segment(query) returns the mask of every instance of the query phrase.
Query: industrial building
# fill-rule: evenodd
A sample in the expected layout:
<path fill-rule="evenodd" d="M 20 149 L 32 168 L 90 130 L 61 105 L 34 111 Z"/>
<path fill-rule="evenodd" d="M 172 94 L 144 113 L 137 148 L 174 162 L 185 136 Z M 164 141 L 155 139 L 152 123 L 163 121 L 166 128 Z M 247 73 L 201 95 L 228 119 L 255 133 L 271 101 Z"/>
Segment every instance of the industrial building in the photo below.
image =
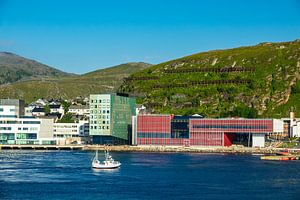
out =
<path fill-rule="evenodd" d="M 90 135 L 92 138 L 92 144 L 129 144 L 131 134 L 131 125 L 132 121 L 131 118 L 135 115 L 136 105 L 135 99 L 121 94 L 91 94 L 90 97 Z"/>
<path fill-rule="evenodd" d="M 190 146 L 230 146 L 233 144 L 241 144 L 245 146 L 260 147 L 264 147 L 265 141 L 265 135 L 275 132 L 283 132 L 283 122 L 279 120 L 267 119 L 246 119 L 240 118 L 236 119 L 232 118 L 216 119 L 205 119 L 195 116 L 184 116 L 162 115 L 139 115 L 133 118 L 133 145 L 167 145 Z"/>

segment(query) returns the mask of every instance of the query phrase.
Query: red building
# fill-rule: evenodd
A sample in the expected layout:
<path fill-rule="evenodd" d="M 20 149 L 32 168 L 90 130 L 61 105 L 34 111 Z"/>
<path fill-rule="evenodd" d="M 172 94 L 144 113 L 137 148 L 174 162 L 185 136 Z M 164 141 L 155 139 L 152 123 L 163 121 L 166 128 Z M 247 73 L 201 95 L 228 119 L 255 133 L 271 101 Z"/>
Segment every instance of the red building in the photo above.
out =
<path fill-rule="evenodd" d="M 136 128 L 133 134 L 135 139 L 134 144 L 141 145 L 175 145 L 180 146 L 184 145 L 189 146 L 230 146 L 233 144 L 242 144 L 246 146 L 256 146 L 260 147 L 264 146 L 265 138 L 265 134 L 273 132 L 273 119 L 232 119 L 228 118 L 222 119 L 205 119 L 192 116 L 188 117 L 168 115 L 137 115 L 135 124 Z"/>

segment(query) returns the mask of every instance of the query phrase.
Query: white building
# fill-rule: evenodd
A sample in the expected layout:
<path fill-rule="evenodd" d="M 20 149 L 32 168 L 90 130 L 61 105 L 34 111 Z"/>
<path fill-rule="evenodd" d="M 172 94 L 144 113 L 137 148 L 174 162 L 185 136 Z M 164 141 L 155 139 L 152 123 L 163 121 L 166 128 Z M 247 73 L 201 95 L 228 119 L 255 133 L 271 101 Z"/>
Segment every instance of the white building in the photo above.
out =
<path fill-rule="evenodd" d="M 24 105 L 25 105 L 24 101 L 16 99 L 1 99 L 0 102 L 0 117 L 14 118 L 17 117 L 24 116 Z"/>
<path fill-rule="evenodd" d="M 52 114 L 57 113 L 58 113 L 62 115 L 64 115 L 64 109 L 62 105 L 60 103 L 59 105 L 55 104 L 51 104 L 50 106 L 49 104 L 50 113 L 54 113 Z"/>
<path fill-rule="evenodd" d="M 46 109 L 39 107 L 34 108 L 31 112 L 33 117 L 34 116 L 37 117 L 45 116 L 46 115 L 45 110 Z"/>
<path fill-rule="evenodd" d="M 53 138 L 53 120 L 51 119 L 24 118 L 0 118 L 0 144 L 54 144 L 55 140 Z"/>
<path fill-rule="evenodd" d="M 20 100 L 10 100 L 4 99 L 6 100 L 0 100 L 0 144 L 53 144 L 56 142 L 53 138 L 53 119 L 39 119 L 31 117 L 24 117 L 24 102 Z"/>
<path fill-rule="evenodd" d="M 73 115 L 84 116 L 89 116 L 89 106 L 85 105 L 72 105 L 69 107 L 69 111 L 67 111 Z"/>
<path fill-rule="evenodd" d="M 80 121 L 77 123 L 54 123 L 54 137 L 58 142 L 60 144 L 66 144 L 75 142 L 77 144 L 81 144 L 86 142 L 89 134 L 89 125 L 88 121 Z"/>

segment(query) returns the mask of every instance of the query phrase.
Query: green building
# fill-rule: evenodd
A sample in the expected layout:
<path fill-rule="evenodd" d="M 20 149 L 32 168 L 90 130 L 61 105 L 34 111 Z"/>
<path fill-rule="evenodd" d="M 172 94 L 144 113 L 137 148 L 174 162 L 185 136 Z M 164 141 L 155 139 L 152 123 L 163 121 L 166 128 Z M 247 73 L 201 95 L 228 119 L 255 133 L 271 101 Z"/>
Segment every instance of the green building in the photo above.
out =
<path fill-rule="evenodd" d="M 130 132 L 132 121 L 132 116 L 134 116 L 136 112 L 136 103 L 134 98 L 131 98 L 125 95 L 117 94 L 91 94 L 90 97 L 90 135 L 92 138 L 93 144 L 129 144 L 130 140 Z"/>

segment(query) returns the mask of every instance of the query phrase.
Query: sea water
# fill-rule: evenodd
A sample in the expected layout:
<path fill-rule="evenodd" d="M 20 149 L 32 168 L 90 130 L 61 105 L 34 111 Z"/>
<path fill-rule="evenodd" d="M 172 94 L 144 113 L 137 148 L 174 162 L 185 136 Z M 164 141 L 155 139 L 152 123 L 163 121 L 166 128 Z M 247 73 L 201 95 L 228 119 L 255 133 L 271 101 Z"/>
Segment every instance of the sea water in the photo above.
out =
<path fill-rule="evenodd" d="M 261 161 L 259 156 L 249 155 L 232 155 L 185 153 L 144 153 L 110 152 L 114 159 L 122 163 L 121 168 L 113 170 L 92 170 L 91 163 L 94 152 L 84 151 L 33 151 L 1 150 L 0 155 L 0 200 L 10 199 L 35 200 L 70 199 L 152 199 L 253 199 L 268 199 L 277 200 L 300 199 L 300 161 Z M 100 153 L 100 157 L 105 156 Z"/>

